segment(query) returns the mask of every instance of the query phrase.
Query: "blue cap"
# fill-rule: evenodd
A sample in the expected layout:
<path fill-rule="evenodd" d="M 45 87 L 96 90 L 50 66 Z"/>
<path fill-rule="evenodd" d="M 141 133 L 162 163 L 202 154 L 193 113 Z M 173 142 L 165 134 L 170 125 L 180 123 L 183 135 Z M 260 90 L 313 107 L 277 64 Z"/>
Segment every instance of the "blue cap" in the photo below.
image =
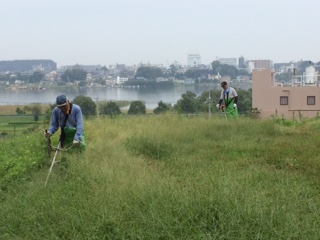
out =
<path fill-rule="evenodd" d="M 65 95 L 61 95 L 56 98 L 56 102 L 57 106 L 61 106 L 66 105 L 67 101 L 67 97 Z"/>

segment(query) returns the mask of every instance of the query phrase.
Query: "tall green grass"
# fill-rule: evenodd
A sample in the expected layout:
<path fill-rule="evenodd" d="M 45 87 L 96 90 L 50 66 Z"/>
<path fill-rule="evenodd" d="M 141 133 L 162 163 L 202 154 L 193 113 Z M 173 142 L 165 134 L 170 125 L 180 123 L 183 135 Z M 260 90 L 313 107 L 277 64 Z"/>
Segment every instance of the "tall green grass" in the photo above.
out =
<path fill-rule="evenodd" d="M 46 189 L 44 183 L 52 159 L 45 157 L 46 152 L 45 147 L 38 146 L 43 157 L 42 167 L 38 170 L 34 170 L 29 179 L 12 181 L 0 193 L 0 239 L 319 239 L 320 214 L 319 182 L 320 178 L 319 141 L 319 119 L 286 127 L 273 121 L 255 121 L 247 119 L 228 121 L 203 117 L 192 117 L 163 115 L 155 117 L 107 118 L 86 121 L 87 149 L 83 156 L 76 153 L 60 153 L 58 159 L 62 162 L 55 165 Z M 32 139 L 26 146 L 36 142 L 45 145 L 45 140 L 36 132 L 37 139 Z"/>

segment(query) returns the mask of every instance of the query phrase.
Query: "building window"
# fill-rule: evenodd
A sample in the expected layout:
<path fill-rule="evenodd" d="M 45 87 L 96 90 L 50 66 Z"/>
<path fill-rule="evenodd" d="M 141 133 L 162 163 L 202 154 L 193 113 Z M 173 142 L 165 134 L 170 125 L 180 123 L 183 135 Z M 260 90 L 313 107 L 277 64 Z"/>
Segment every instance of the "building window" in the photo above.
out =
<path fill-rule="evenodd" d="M 280 105 L 288 105 L 288 97 L 286 96 L 280 96 Z"/>
<path fill-rule="evenodd" d="M 315 105 L 315 96 L 307 96 L 307 105 Z"/>

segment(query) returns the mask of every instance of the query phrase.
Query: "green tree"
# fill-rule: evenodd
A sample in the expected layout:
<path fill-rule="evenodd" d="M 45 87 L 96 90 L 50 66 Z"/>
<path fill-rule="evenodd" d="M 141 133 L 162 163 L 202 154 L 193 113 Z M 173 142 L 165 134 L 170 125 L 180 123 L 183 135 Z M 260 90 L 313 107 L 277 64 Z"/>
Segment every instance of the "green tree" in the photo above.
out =
<path fill-rule="evenodd" d="M 239 75 L 245 76 L 249 76 L 250 74 L 246 71 L 248 70 L 242 69 L 237 70 L 239 71 L 239 73 L 238 71 Z"/>
<path fill-rule="evenodd" d="M 44 77 L 45 76 L 44 73 L 36 71 L 32 73 L 29 77 L 29 83 L 37 83 L 41 81 Z"/>
<path fill-rule="evenodd" d="M 74 103 L 80 106 L 83 114 L 86 118 L 87 117 L 91 115 L 95 115 L 96 113 L 96 105 L 93 100 L 89 97 L 88 97 L 81 95 L 79 96 L 78 96 L 73 100 L 73 104 Z"/>
<path fill-rule="evenodd" d="M 16 111 L 17 115 L 27 114 L 26 113 L 26 112 L 18 107 L 17 106 Z"/>
<path fill-rule="evenodd" d="M 170 108 L 168 104 L 166 104 L 161 101 L 159 103 L 158 101 L 158 106 L 155 108 L 153 112 L 156 114 L 159 114 L 167 112 Z"/>
<path fill-rule="evenodd" d="M 39 119 L 40 114 L 41 116 L 41 106 L 39 104 L 35 104 L 30 107 L 30 108 L 33 118 L 34 116 L 34 121 L 38 121 Z"/>
<path fill-rule="evenodd" d="M 214 73 L 214 74 L 218 74 L 218 71 L 221 76 L 230 76 L 232 80 L 233 79 L 236 78 L 239 74 L 239 70 L 235 67 L 231 65 L 224 64 L 220 64 L 220 62 L 218 61 L 213 61 L 211 65 L 212 65 L 212 69 Z"/>
<path fill-rule="evenodd" d="M 218 111 L 215 105 L 219 102 L 221 91 L 217 90 L 213 90 L 209 91 L 205 91 L 198 97 L 198 101 L 200 105 L 200 111 L 203 112 L 208 112 L 209 110 L 208 104 L 209 105 L 210 103 L 210 108 L 211 112 L 216 112 Z M 210 94 L 210 100 L 209 97 L 209 92 Z"/>
<path fill-rule="evenodd" d="M 102 86 L 106 86 L 106 81 L 105 80 L 101 80 L 100 83 Z"/>
<path fill-rule="evenodd" d="M 28 82 L 29 78 L 30 75 L 24 74 L 22 75 L 21 73 L 17 73 L 17 79 L 25 82 Z"/>
<path fill-rule="evenodd" d="M 275 75 L 275 79 L 279 82 L 285 83 L 286 82 L 290 82 L 292 79 L 293 74 L 291 70 L 288 70 L 288 72 L 286 72 L 278 74 Z"/>
<path fill-rule="evenodd" d="M 128 77 L 129 74 L 127 70 L 125 69 L 121 69 L 119 73 L 120 78 L 121 77 L 125 77 L 124 78 Z"/>
<path fill-rule="evenodd" d="M 61 75 L 61 79 L 66 82 L 83 81 L 85 81 L 87 76 L 87 72 L 85 70 L 76 68 L 71 70 L 69 69 L 68 69 Z"/>
<path fill-rule="evenodd" d="M 175 65 L 173 64 L 171 64 L 170 67 L 170 74 L 173 78 L 175 76 L 177 69 Z"/>
<path fill-rule="evenodd" d="M 83 87 L 86 86 L 87 82 L 83 80 L 84 81 L 80 81 L 78 85 L 79 87 Z"/>
<path fill-rule="evenodd" d="M 163 75 L 163 74 L 160 68 L 154 67 L 139 67 L 137 70 L 136 75 L 135 73 L 135 78 L 139 77 L 143 77 L 150 80 L 154 80 L 159 77 L 162 77 Z"/>
<path fill-rule="evenodd" d="M 145 114 L 146 112 L 146 108 L 145 104 L 141 101 L 134 101 L 130 103 L 130 106 L 128 112 L 129 115 L 134 115 Z"/>
<path fill-rule="evenodd" d="M 200 71 L 198 70 L 192 69 L 188 69 L 185 73 L 185 77 L 187 78 L 198 79 L 201 75 Z"/>
<path fill-rule="evenodd" d="M 213 61 L 211 64 L 212 68 L 215 73 L 217 73 L 217 70 L 220 66 L 221 65 L 219 61 Z"/>
<path fill-rule="evenodd" d="M 108 71 L 108 68 L 106 66 L 102 66 L 104 67 L 101 67 L 101 71 L 102 70 L 106 72 Z"/>
<path fill-rule="evenodd" d="M 231 77 L 231 79 L 235 79 L 239 74 L 239 72 L 237 68 L 233 66 L 226 65 L 225 69 L 225 73 L 226 75 Z"/>
<path fill-rule="evenodd" d="M 66 82 L 62 81 L 59 81 L 57 84 L 57 86 L 66 86 L 67 85 Z"/>
<path fill-rule="evenodd" d="M 10 75 L 12 74 L 8 73 L 4 75 L 0 75 L 0 81 L 5 81 L 9 82 L 10 80 Z"/>
<path fill-rule="evenodd" d="M 238 109 L 239 113 L 245 113 L 252 110 L 252 89 L 245 90 L 241 89 L 237 89 L 236 91 L 237 91 L 239 97 L 238 104 Z"/>
<path fill-rule="evenodd" d="M 207 80 L 209 74 L 213 74 L 213 71 L 208 69 L 188 69 L 185 73 L 185 77 L 194 79 L 199 80 Z"/>
<path fill-rule="evenodd" d="M 107 103 L 107 104 L 102 107 L 101 112 L 103 114 L 108 115 L 112 118 L 115 115 L 120 115 L 122 114 L 120 109 L 118 105 L 115 102 L 111 101 Z"/>
<path fill-rule="evenodd" d="M 199 105 L 198 101 L 196 97 L 196 94 L 190 91 L 185 92 L 187 93 L 182 94 L 182 99 L 178 100 L 177 104 L 176 105 L 176 109 L 179 111 L 177 112 L 188 114 L 197 112 Z"/>
<path fill-rule="evenodd" d="M 44 114 L 45 114 L 45 123 L 50 123 L 51 118 L 53 109 L 56 107 L 56 104 L 50 104 L 48 109 L 47 107 L 47 109 Z"/>

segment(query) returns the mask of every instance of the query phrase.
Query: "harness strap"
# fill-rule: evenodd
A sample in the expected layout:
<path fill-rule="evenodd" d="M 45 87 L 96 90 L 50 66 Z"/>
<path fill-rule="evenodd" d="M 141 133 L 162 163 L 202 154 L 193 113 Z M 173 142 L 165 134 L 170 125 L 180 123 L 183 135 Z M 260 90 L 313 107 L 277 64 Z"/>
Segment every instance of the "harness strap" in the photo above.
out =
<path fill-rule="evenodd" d="M 227 108 L 232 101 L 233 101 L 235 97 L 233 97 L 229 102 L 229 94 L 230 88 L 229 88 L 225 91 L 224 92 L 223 96 L 225 105 Z M 227 95 L 227 99 L 226 97 Z"/>
<path fill-rule="evenodd" d="M 66 116 L 64 120 L 63 125 L 61 127 L 61 131 L 60 140 L 61 146 L 63 149 L 64 145 L 66 136 L 65 135 L 65 131 L 64 129 L 66 126 L 67 121 L 72 109 L 72 103 L 68 103 L 70 104 L 70 108 L 69 112 Z"/>

